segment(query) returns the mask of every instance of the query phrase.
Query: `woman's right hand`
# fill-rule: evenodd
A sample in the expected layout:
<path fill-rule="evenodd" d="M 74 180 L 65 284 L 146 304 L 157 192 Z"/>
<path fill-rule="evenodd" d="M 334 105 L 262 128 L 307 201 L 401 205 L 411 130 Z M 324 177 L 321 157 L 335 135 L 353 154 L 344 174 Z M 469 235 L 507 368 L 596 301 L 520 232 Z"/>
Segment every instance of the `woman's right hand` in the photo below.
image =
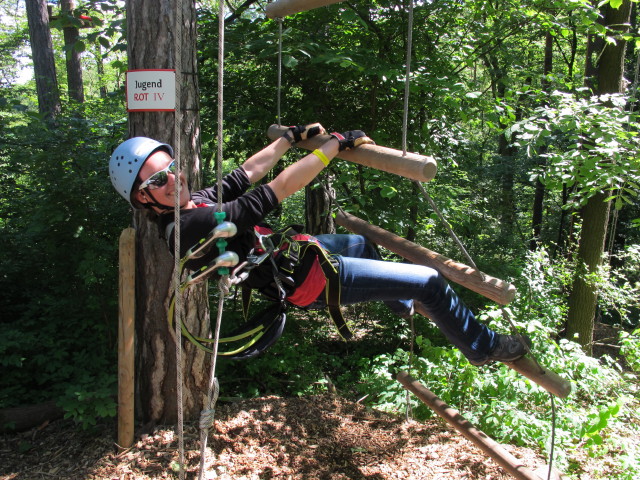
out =
<path fill-rule="evenodd" d="M 299 142 L 303 140 L 309 139 L 319 134 L 326 134 L 326 131 L 323 126 L 319 123 L 312 123 L 314 124 L 292 126 L 288 128 L 288 130 L 282 135 L 292 144 Z"/>

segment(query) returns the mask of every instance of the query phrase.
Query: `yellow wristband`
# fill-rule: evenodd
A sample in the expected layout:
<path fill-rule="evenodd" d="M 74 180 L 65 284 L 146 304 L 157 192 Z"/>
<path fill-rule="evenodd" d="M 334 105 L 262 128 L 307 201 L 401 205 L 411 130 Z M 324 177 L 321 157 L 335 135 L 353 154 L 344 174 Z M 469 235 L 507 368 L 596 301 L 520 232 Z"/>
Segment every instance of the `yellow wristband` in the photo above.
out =
<path fill-rule="evenodd" d="M 330 162 L 330 160 L 323 152 L 318 149 L 315 149 L 312 153 L 318 157 L 323 163 L 326 166 L 328 166 Z"/>

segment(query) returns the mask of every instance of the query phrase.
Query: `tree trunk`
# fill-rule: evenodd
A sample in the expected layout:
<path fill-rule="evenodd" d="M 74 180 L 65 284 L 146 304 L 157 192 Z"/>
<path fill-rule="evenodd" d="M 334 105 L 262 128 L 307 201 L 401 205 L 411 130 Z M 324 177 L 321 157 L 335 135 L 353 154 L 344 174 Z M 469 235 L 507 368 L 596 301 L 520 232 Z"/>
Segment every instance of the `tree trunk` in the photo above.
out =
<path fill-rule="evenodd" d="M 96 66 L 100 87 L 99 86 L 100 98 L 103 99 L 107 97 L 107 88 L 105 82 L 104 75 L 105 75 L 103 58 L 102 55 L 102 47 L 100 43 L 96 43 Z"/>
<path fill-rule="evenodd" d="M 47 119 L 52 119 L 60 112 L 61 108 L 59 89 L 57 81 L 55 64 L 52 41 L 49 26 L 49 17 L 46 0 L 26 0 L 26 8 L 29 27 L 29 32 L 38 100 L 39 112 Z"/>
<path fill-rule="evenodd" d="M 610 206 L 610 202 L 605 202 L 606 193 L 600 193 L 589 199 L 582 211 L 582 230 L 578 250 L 579 263 L 584 265 L 586 272 L 578 271 L 574 280 L 572 292 L 569 301 L 569 308 L 567 324 L 567 337 L 573 339 L 577 334 L 577 340 L 587 353 L 591 353 L 598 292 L 592 282 L 585 281 L 584 274 L 593 274 L 602 263 Z M 593 52 L 600 55 L 597 63 L 587 61 L 587 74 L 592 68 L 595 75 L 595 90 L 597 94 L 624 92 L 624 60 L 626 44 L 622 37 L 618 37 L 615 45 L 605 43 L 602 50 Z M 625 0 L 619 9 L 613 9 L 607 4 L 602 10 L 605 25 L 622 33 L 628 29 L 632 4 L 630 0 Z M 607 162 L 608 158 L 600 161 Z"/>
<path fill-rule="evenodd" d="M 585 274 L 594 273 L 602 263 L 608 218 L 610 207 L 610 202 L 605 202 L 606 194 L 600 193 L 591 198 L 581 211 L 582 221 L 582 228 L 578 251 L 579 262 L 584 265 L 584 269 L 579 268 L 573 283 L 572 293 L 569 298 L 569 307 L 566 336 L 570 339 L 574 339 L 579 342 L 587 353 L 591 353 L 597 298 L 597 289 L 595 285 L 585 279 Z"/>
<path fill-rule="evenodd" d="M 514 161 L 516 152 L 515 148 L 511 145 L 511 139 L 506 137 L 504 133 L 508 125 L 501 120 L 500 122 L 501 132 L 498 139 L 498 148 L 497 152 L 501 166 L 500 171 L 501 197 L 499 205 L 496 206 L 502 227 L 501 234 L 501 240 L 511 237 L 516 225 L 514 183 L 515 174 Z M 488 68 L 491 80 L 493 95 L 495 99 L 505 98 L 506 90 L 506 83 L 504 79 L 506 75 L 504 69 L 500 66 L 499 59 L 491 54 L 489 54 L 484 57 L 485 64 Z"/>
<path fill-rule="evenodd" d="M 172 328 L 168 328 L 167 311 L 169 302 L 173 260 L 152 216 L 145 211 L 136 212 L 138 260 L 137 264 L 136 321 L 137 350 L 136 357 L 138 377 L 136 382 L 138 412 L 144 422 L 175 423 L 177 419 L 175 345 Z M 181 164 L 193 188 L 199 188 L 199 169 L 200 137 L 196 59 L 196 28 L 195 5 L 193 1 L 169 0 L 128 0 L 127 5 L 128 56 L 130 69 L 173 69 L 176 65 L 175 25 L 176 21 L 176 5 L 182 8 L 183 26 L 181 53 L 182 72 L 177 72 L 176 79 L 182 86 L 180 103 L 182 115 L 180 138 Z M 194 419 L 199 412 L 207 393 L 208 356 L 188 342 L 184 342 L 182 373 L 183 379 L 183 410 L 185 419 Z M 170 112 L 131 112 L 129 118 L 129 132 L 131 136 L 147 136 L 170 144 L 174 144 L 174 114 Z M 205 285 L 189 289 L 184 299 L 183 319 L 193 334 L 200 336 L 208 336 L 208 313 L 207 290 Z"/>
<path fill-rule="evenodd" d="M 305 203 L 306 225 L 305 232 L 313 235 L 335 233 L 335 224 L 331 212 L 331 193 L 329 190 L 331 186 L 326 186 L 322 183 L 305 187 Z"/>
<path fill-rule="evenodd" d="M 536 178 L 535 185 L 535 192 L 532 213 L 532 240 L 531 238 L 529 249 L 533 251 L 537 249 L 541 238 L 542 232 L 543 213 L 544 205 L 545 187 L 540 178 Z M 553 36 L 548 32 L 545 41 L 545 51 L 543 72 L 544 76 L 541 83 L 543 91 L 549 93 L 549 83 L 546 77 L 553 71 Z M 544 166 L 546 162 L 542 155 L 547 148 L 542 147 L 538 159 L 539 166 Z"/>
<path fill-rule="evenodd" d="M 69 26 L 63 29 L 65 47 L 66 61 L 67 78 L 69 99 L 83 104 L 84 100 L 82 69 L 80 53 L 74 47 L 79 38 L 79 31 L 77 27 Z M 63 14 L 72 15 L 75 8 L 74 0 L 61 0 L 60 5 Z"/>

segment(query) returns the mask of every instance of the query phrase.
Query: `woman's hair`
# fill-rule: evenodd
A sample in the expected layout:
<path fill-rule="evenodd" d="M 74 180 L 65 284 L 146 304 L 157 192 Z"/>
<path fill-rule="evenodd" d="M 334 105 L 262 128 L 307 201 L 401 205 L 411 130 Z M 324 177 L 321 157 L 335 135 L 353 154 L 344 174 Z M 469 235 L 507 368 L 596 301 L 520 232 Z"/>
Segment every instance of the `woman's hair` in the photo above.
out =
<path fill-rule="evenodd" d="M 142 183 L 142 179 L 138 175 L 135 180 L 132 187 L 130 197 L 130 201 L 134 208 L 139 209 L 151 209 L 150 205 L 141 203 L 137 199 L 137 192 L 139 192 L 139 187 Z"/>

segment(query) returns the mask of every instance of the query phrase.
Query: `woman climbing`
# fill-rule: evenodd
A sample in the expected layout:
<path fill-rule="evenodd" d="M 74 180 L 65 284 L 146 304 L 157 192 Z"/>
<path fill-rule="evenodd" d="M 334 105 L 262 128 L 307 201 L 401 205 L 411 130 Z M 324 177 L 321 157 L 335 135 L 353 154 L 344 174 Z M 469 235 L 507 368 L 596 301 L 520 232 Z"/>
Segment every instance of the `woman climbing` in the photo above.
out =
<path fill-rule="evenodd" d="M 264 262 L 252 269 L 243 283 L 269 296 L 303 308 L 315 309 L 328 307 L 343 336 L 349 336 L 348 329 L 336 319 L 339 306 L 381 300 L 403 318 L 414 313 L 414 302 L 422 302 L 429 317 L 449 340 L 475 365 L 483 365 L 492 361 L 513 362 L 526 354 L 527 348 L 516 336 L 499 334 L 480 323 L 436 270 L 420 265 L 382 261 L 373 246 L 362 236 L 337 234 L 312 237 L 289 231 L 277 236 L 278 248 L 272 254 L 273 261 Z M 326 132 L 320 124 L 290 127 L 284 135 L 248 159 L 240 166 L 225 176 L 222 183 L 222 208 L 226 220 L 236 225 L 238 234 L 228 239 L 227 249 L 237 253 L 241 263 L 265 246 L 260 240 L 272 232 L 263 225 L 263 219 L 285 199 L 310 183 L 340 151 L 373 142 L 363 131 L 356 130 L 334 135 L 317 149 L 286 168 L 270 182 L 249 189 L 270 171 L 294 143 Z M 176 180 L 172 147 L 149 138 L 136 137 L 123 142 L 112 154 L 109 167 L 111 180 L 117 192 L 135 208 L 145 208 L 157 213 L 161 228 L 172 248 Z M 185 176 L 181 175 L 180 208 L 181 256 L 216 227 L 217 221 L 213 215 L 218 199 L 217 186 L 190 193 Z M 190 269 L 197 270 L 208 264 L 217 256 L 214 251 L 186 264 Z"/>

